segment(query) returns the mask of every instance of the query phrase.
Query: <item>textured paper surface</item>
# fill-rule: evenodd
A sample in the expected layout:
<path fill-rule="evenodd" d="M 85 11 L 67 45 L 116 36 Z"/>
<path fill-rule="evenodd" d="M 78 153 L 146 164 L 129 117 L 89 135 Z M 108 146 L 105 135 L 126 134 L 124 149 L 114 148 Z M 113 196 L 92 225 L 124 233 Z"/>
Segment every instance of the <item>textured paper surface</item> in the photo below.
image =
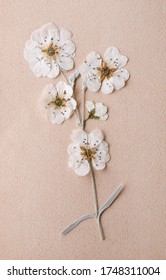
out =
<path fill-rule="evenodd" d="M 165 121 L 166 117 L 165 54 L 166 5 L 164 0 L 153 1 L 137 0 L 106 0 L 102 1 L 92 0 L 79 1 L 74 0 L 48 1 L 44 0 L 12 1 L 0 0 L 0 20 L 1 56 L 0 79 L 0 214 L 0 259 L 162 259 L 166 257 L 166 191 L 165 178 L 166 170 Z M 75 60 L 77 66 L 81 63 L 86 54 L 94 50 L 99 51 L 102 55 L 108 46 L 118 46 L 121 52 L 130 58 L 127 67 L 132 75 L 125 88 L 109 96 L 105 96 L 100 93 L 93 94 L 88 93 L 87 99 L 101 101 L 110 106 L 110 119 L 106 122 L 90 121 L 87 126 L 87 132 L 98 127 L 105 131 L 106 141 L 110 143 L 112 159 L 105 171 L 96 173 L 97 188 L 100 206 L 106 201 L 118 184 L 122 183 L 126 185 L 125 189 L 109 210 L 104 213 L 102 219 L 106 240 L 101 242 L 96 222 L 90 219 L 81 224 L 73 231 L 65 237 L 61 237 L 60 233 L 67 225 L 86 213 L 94 213 L 90 176 L 79 178 L 67 165 L 68 156 L 66 151 L 75 122 L 74 117 L 61 126 L 54 126 L 44 119 L 37 106 L 37 102 L 46 83 L 51 81 L 47 78 L 36 78 L 30 70 L 27 63 L 23 57 L 24 46 L 33 31 L 48 22 L 54 22 L 58 25 L 70 29 L 74 34 L 73 39 L 77 46 L 77 52 Z"/>

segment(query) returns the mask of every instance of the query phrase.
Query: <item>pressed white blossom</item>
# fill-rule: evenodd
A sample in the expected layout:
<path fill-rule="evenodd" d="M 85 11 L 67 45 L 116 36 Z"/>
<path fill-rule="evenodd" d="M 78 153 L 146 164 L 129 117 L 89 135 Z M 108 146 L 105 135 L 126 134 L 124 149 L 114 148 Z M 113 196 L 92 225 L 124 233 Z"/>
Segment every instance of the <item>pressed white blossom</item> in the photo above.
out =
<path fill-rule="evenodd" d="M 127 61 L 128 60 L 126 56 L 122 55 L 116 47 L 110 47 L 105 51 L 104 56 L 104 61 L 101 57 L 100 54 L 96 52 L 92 52 L 88 54 L 84 62 L 80 67 L 79 70 L 82 76 L 84 86 L 85 85 L 91 91 L 96 92 L 101 88 L 102 93 L 107 94 L 108 94 L 112 93 L 114 89 L 117 90 L 122 89 L 125 85 L 125 80 L 126 82 L 129 78 L 129 72 L 123 67 L 126 65 Z"/>
<path fill-rule="evenodd" d="M 94 199 L 95 213 L 82 216 L 64 229 L 61 234 L 64 235 L 71 231 L 80 223 L 88 219 L 96 219 L 102 241 L 105 239 L 101 221 L 101 216 L 105 210 L 109 208 L 120 193 L 123 187 L 120 184 L 112 194 L 100 208 L 99 207 L 94 169 L 99 170 L 103 170 L 110 159 L 108 142 L 104 141 L 104 136 L 101 130 L 96 129 L 89 133 L 85 132 L 86 121 L 89 119 L 103 120 L 107 120 L 108 116 L 108 108 L 101 102 L 95 103 L 91 101 L 85 102 L 85 93 L 87 88 L 91 91 L 96 92 L 100 90 L 105 94 L 109 94 L 124 87 L 126 82 L 129 78 L 129 73 L 124 67 L 127 62 L 127 57 L 121 54 L 117 48 L 111 47 L 106 50 L 103 59 L 98 52 L 92 52 L 88 54 L 84 62 L 68 79 L 63 72 L 70 70 L 74 67 L 75 45 L 72 40 L 72 33 L 64 28 L 59 28 L 53 23 L 48 23 L 39 29 L 33 32 L 30 39 L 26 43 L 24 51 L 24 57 L 28 62 L 30 68 L 37 77 L 46 76 L 50 78 L 55 78 L 62 72 L 65 81 L 61 81 L 56 84 L 52 83 L 46 85 L 39 103 L 41 109 L 44 114 L 52 124 L 61 124 L 68 119 L 75 113 L 78 125 L 82 128 L 74 130 L 71 137 L 72 142 L 68 147 L 69 160 L 68 164 L 78 176 L 84 176 L 90 173 Z M 76 82 L 80 75 L 82 76 L 82 105 L 80 111 L 75 99 L 74 90 Z M 85 120 L 85 105 L 88 111 L 88 118 Z"/>
<path fill-rule="evenodd" d="M 88 119 L 106 120 L 108 119 L 108 112 L 107 114 L 108 109 L 107 106 L 106 106 L 102 103 L 94 103 L 91 101 L 87 101 L 86 103 L 86 107 L 89 113 Z"/>
<path fill-rule="evenodd" d="M 66 71 L 72 69 L 74 65 L 73 59 L 75 51 L 75 44 L 71 41 L 72 37 L 72 33 L 64 28 L 59 28 L 53 23 L 48 23 L 41 28 L 33 32 L 30 39 L 26 43 L 24 51 L 24 58 L 28 61 L 30 68 L 37 77 L 46 76 L 52 78 L 56 77 L 62 71 Z"/>
<path fill-rule="evenodd" d="M 40 101 L 40 106 L 43 112 L 49 119 L 53 124 L 61 124 L 66 120 L 70 118 L 76 108 L 77 104 L 77 103 L 73 97 L 72 99 L 73 91 L 73 90 L 71 86 L 67 84 L 63 81 L 59 81 L 57 85 L 51 84 L 46 85 L 45 89 L 44 90 L 43 95 Z"/>
<path fill-rule="evenodd" d="M 104 141 L 103 142 L 104 137 L 102 132 L 100 131 L 102 130 L 97 129 L 88 134 L 89 133 L 87 133 L 81 129 L 76 129 L 78 130 L 74 130 L 71 138 L 73 142 L 68 146 L 69 160 L 69 166 L 74 170 L 77 175 L 84 176 L 89 173 L 91 164 L 97 170 L 101 170 L 105 168 L 107 162 L 109 161 L 110 157 L 108 152 L 109 150 L 108 144 Z"/>

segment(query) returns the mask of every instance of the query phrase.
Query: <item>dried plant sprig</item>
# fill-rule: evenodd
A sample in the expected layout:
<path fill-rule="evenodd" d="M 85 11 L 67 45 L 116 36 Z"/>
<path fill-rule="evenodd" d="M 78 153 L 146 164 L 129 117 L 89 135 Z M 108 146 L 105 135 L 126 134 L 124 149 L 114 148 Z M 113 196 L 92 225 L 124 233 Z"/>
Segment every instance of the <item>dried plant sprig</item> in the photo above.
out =
<path fill-rule="evenodd" d="M 108 143 L 104 141 L 104 136 L 100 129 L 96 129 L 89 133 L 85 131 L 86 122 L 89 120 L 108 120 L 108 108 L 102 103 L 95 103 L 91 101 L 86 101 L 86 94 L 87 90 L 95 92 L 101 90 L 104 94 L 108 94 L 125 86 L 125 82 L 129 79 L 129 71 L 123 67 L 127 64 L 127 57 L 121 54 L 117 48 L 113 47 L 109 47 L 104 54 L 104 60 L 97 51 L 89 53 L 81 65 L 68 79 L 65 73 L 74 67 L 75 45 L 72 40 L 72 33 L 64 28 L 58 28 L 54 23 L 49 23 L 32 33 L 30 40 L 27 41 L 24 51 L 24 58 L 28 61 L 30 68 L 37 77 L 46 76 L 50 78 L 55 78 L 61 73 L 65 81 L 59 81 L 56 85 L 53 83 L 46 86 L 40 104 L 41 109 L 53 124 L 61 124 L 75 114 L 79 128 L 73 131 L 72 138 L 72 143 L 68 146 L 69 160 L 69 166 L 80 176 L 84 176 L 91 173 L 92 188 L 94 200 L 95 214 L 88 214 L 81 217 L 62 231 L 61 235 L 65 235 L 83 221 L 89 219 L 96 219 L 99 229 L 101 239 L 104 240 L 104 234 L 100 218 L 104 211 L 109 208 L 121 192 L 123 187 L 122 185 L 118 186 L 114 192 L 104 204 L 99 209 L 98 202 L 95 174 L 94 170 L 101 170 L 105 168 L 107 163 L 110 159 Z M 81 86 L 82 101 L 81 108 L 78 106 L 77 97 L 75 93 L 75 85 L 80 75 L 82 79 L 82 88 Z M 85 106 L 88 111 L 88 118 L 85 120 Z"/>

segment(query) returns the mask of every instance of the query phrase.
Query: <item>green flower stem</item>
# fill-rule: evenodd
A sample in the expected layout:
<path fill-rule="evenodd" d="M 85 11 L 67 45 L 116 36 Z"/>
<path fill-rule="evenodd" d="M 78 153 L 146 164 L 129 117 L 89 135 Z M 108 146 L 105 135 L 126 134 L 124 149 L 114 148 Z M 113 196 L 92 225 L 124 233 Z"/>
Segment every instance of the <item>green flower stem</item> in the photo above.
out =
<path fill-rule="evenodd" d="M 90 162 L 90 170 L 92 182 L 92 187 L 93 193 L 94 203 L 96 215 L 97 218 L 98 216 L 98 209 L 99 211 L 98 204 L 97 194 L 96 187 L 95 177 L 91 161 Z M 105 239 L 102 226 L 100 218 L 100 216 L 97 220 L 97 221 L 99 228 L 101 239 L 103 240 Z"/>
<path fill-rule="evenodd" d="M 85 96 L 86 88 L 83 88 L 82 93 L 82 128 L 84 131 L 85 125 Z"/>
<path fill-rule="evenodd" d="M 95 210 L 96 214 L 96 218 L 99 228 L 100 235 L 102 240 L 104 240 L 105 239 L 101 222 L 100 217 L 100 215 L 98 218 L 98 209 L 99 211 L 98 204 L 97 193 L 96 188 L 95 175 L 93 169 L 93 167 L 91 161 L 89 162 L 90 166 L 90 169 L 92 184 L 93 195 L 94 201 Z M 78 123 L 82 128 L 85 132 L 85 125 L 87 120 L 90 119 L 90 116 L 86 121 L 85 118 L 85 99 L 86 87 L 83 87 L 82 92 L 82 118 L 81 120 L 78 108 L 78 106 L 75 111 L 78 119 Z M 64 78 L 68 85 L 69 84 L 70 84 L 64 72 L 61 72 Z M 73 95 L 75 99 L 76 99 L 74 95 L 74 92 Z M 73 87 L 74 89 L 74 86 Z"/>

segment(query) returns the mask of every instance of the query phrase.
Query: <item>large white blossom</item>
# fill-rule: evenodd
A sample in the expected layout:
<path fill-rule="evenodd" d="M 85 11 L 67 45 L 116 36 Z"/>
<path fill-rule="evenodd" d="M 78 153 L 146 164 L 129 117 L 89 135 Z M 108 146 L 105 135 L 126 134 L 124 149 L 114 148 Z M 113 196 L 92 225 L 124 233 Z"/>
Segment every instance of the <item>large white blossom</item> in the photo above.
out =
<path fill-rule="evenodd" d="M 91 91 L 96 92 L 101 88 L 102 93 L 107 94 L 108 94 L 112 93 L 114 89 L 117 90 L 122 89 L 125 85 L 125 80 L 126 82 L 129 78 L 129 72 L 123 67 L 126 65 L 127 61 L 128 60 L 126 56 L 122 55 L 119 50 L 115 47 L 110 47 L 105 51 L 104 56 L 104 61 L 101 57 L 100 54 L 96 52 L 92 52 L 88 54 L 84 62 L 80 67 L 79 70 L 82 76 L 84 86 L 85 86 Z"/>
<path fill-rule="evenodd" d="M 43 112 L 49 119 L 53 124 L 61 124 L 66 120 L 70 118 L 76 108 L 77 104 L 75 100 L 75 99 L 72 98 L 73 92 L 73 90 L 71 86 L 67 84 L 63 81 L 59 81 L 57 85 L 51 84 L 46 85 L 45 89 L 44 90 L 43 95 L 41 99 L 39 104 Z"/>
<path fill-rule="evenodd" d="M 56 77 L 62 71 L 66 71 L 72 69 L 74 65 L 73 59 L 75 51 L 75 44 L 71 41 L 72 37 L 72 33 L 64 28 L 58 28 L 54 23 L 48 23 L 41 28 L 33 32 L 30 39 L 26 43 L 24 51 L 24 58 L 28 61 L 30 68 L 37 77 L 46 76 L 52 78 Z"/>
<path fill-rule="evenodd" d="M 88 134 L 89 133 L 87 133 L 81 129 L 76 129 L 78 130 L 74 130 L 71 138 L 73 142 L 68 146 L 69 160 L 69 166 L 74 170 L 77 175 L 84 176 L 89 173 L 90 169 L 90 163 L 97 170 L 101 170 L 105 168 L 107 162 L 109 161 L 110 157 L 108 152 L 109 150 L 108 144 L 103 140 L 104 138 L 103 134 L 101 130 L 97 129 Z"/>
<path fill-rule="evenodd" d="M 107 106 L 106 106 L 102 103 L 95 103 L 91 101 L 87 101 L 86 103 L 86 107 L 89 113 L 88 119 L 94 119 L 103 120 L 107 120 L 108 118 L 108 112 L 107 114 L 108 109 Z"/>

